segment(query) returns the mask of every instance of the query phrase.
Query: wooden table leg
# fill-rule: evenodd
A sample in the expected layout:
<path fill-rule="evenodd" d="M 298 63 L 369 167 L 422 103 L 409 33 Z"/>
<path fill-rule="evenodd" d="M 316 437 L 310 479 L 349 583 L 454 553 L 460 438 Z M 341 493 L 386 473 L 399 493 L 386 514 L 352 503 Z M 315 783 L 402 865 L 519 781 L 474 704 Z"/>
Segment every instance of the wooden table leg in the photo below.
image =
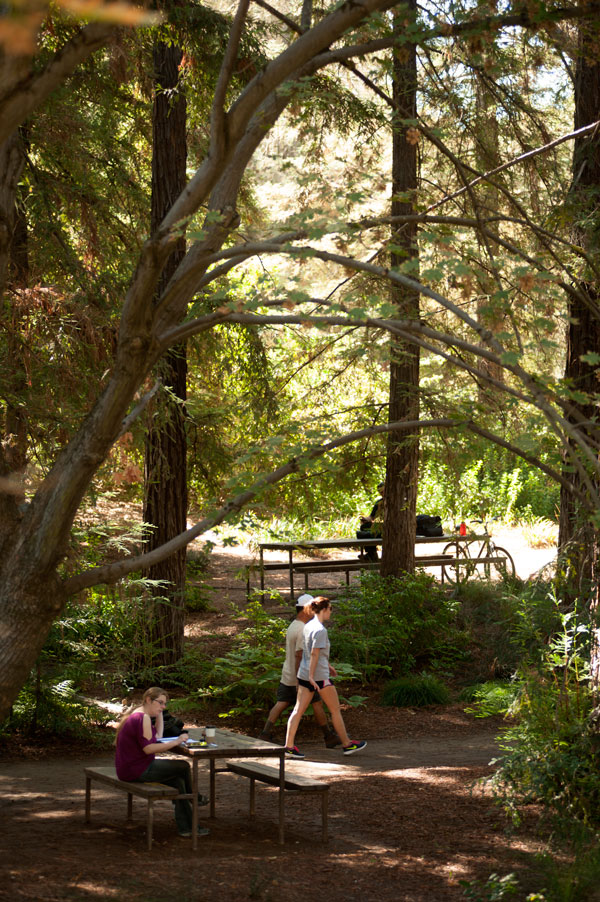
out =
<path fill-rule="evenodd" d="M 209 793 L 210 797 L 210 817 L 215 818 L 215 805 L 216 783 L 215 777 L 216 771 L 216 766 L 215 759 L 211 757 L 210 762 Z"/>
<path fill-rule="evenodd" d="M 85 822 L 89 824 L 91 817 L 91 778 L 86 775 L 86 784 L 85 807 Z"/>
<path fill-rule="evenodd" d="M 290 598 L 291 602 L 294 602 L 294 590 L 293 567 L 293 549 L 289 549 L 289 574 L 290 594 Z"/>
<path fill-rule="evenodd" d="M 259 549 L 260 571 L 260 575 L 261 597 L 261 601 L 265 602 L 263 596 L 264 594 L 264 562 L 263 549 L 261 545 Z"/>

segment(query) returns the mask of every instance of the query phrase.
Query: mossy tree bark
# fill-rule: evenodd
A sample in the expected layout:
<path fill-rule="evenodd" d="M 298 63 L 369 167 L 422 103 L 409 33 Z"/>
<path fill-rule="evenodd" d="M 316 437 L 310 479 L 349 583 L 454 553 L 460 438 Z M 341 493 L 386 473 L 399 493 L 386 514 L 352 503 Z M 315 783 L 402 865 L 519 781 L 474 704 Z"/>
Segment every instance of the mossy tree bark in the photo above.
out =
<path fill-rule="evenodd" d="M 145 453 L 145 483 L 144 522 L 148 524 L 146 546 L 149 551 L 158 548 L 185 530 L 187 511 L 187 453 L 185 411 L 187 364 L 185 342 L 169 350 L 158 366 L 157 373 L 162 387 L 149 411 Z M 186 184 L 186 98 L 181 88 L 179 68 L 183 54 L 179 47 L 158 41 L 154 49 L 155 89 L 153 116 L 152 209 L 151 229 L 154 233 Z M 145 574 L 150 580 L 160 582 L 149 590 L 153 600 L 147 647 L 151 649 L 152 663 L 167 665 L 179 660 L 183 653 L 186 552 L 183 548 L 148 569 Z M 157 301 L 186 254 L 185 238 L 181 236 L 165 265 L 158 284 Z"/>

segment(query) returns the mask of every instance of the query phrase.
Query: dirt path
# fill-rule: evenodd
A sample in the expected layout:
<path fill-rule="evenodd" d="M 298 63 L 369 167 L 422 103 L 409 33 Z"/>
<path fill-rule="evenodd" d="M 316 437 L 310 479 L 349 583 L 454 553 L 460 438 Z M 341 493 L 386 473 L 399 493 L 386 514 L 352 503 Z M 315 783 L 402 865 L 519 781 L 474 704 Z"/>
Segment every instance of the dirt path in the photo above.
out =
<path fill-rule="evenodd" d="M 154 902 L 169 896 L 181 902 L 252 899 L 268 902 L 304 902 L 307 894 L 333 902 L 347 902 L 354 899 L 415 902 L 443 902 L 465 898 L 459 880 L 487 879 L 491 872 L 519 872 L 527 883 L 528 861 L 539 845 L 526 831 L 511 839 L 504 832 L 505 823 L 487 794 L 472 789 L 475 780 L 490 773 L 489 760 L 497 753 L 493 726 L 474 723 L 457 711 L 426 715 L 415 736 L 406 735 L 407 720 L 419 716 L 391 710 L 386 721 L 376 716 L 371 726 L 376 734 L 378 721 L 392 737 L 371 736 L 365 753 L 348 758 L 313 741 L 304 742 L 307 761 L 290 763 L 289 767 L 330 781 L 330 843 L 321 844 L 319 807 L 314 798 L 286 795 L 286 846 L 277 845 L 277 791 L 259 786 L 256 823 L 250 824 L 247 813 L 247 781 L 227 773 L 217 777 L 217 817 L 212 822 L 201 812 L 211 831 L 194 856 L 189 842 L 175 836 L 169 803 L 158 806 L 155 817 L 156 844 L 149 854 L 144 843 L 144 802 L 134 802 L 134 827 L 125 825 L 125 798 L 95 788 L 90 826 L 83 823 L 84 785 L 82 766 L 111 762 L 111 755 L 5 762 L 0 773 L 0 819 L 2 839 L 0 898 L 45 902 L 102 900 Z M 368 722 L 364 712 L 353 725 L 353 733 Z"/>
<path fill-rule="evenodd" d="M 501 724 L 474 720 L 458 706 L 436 710 L 383 709 L 374 695 L 363 708 L 343 711 L 350 735 L 369 740 L 366 751 L 349 758 L 324 747 L 310 719 L 304 718 L 298 736 L 307 760 L 288 764 L 291 769 L 330 781 L 330 842 L 324 846 L 320 837 L 320 806 L 312 796 L 286 795 L 286 843 L 282 848 L 277 841 L 277 795 L 274 789 L 258 786 L 256 822 L 248 821 L 248 781 L 228 773 L 217 776 L 217 818 L 211 822 L 203 809 L 201 817 L 212 829 L 193 855 L 189 841 L 176 837 L 170 804 L 158 805 L 155 816 L 155 845 L 151 853 L 146 852 L 144 835 L 145 803 L 135 800 L 133 828 L 125 824 L 126 799 L 95 786 L 91 825 L 84 825 L 84 765 L 111 763 L 112 754 L 75 754 L 50 748 L 33 758 L 0 759 L 0 899 L 34 902 L 131 902 L 160 902 L 169 897 L 181 902 L 237 902 L 245 899 L 266 902 L 306 902 L 307 898 L 329 902 L 451 902 L 465 898 L 460 881 L 486 880 L 492 874 L 516 873 L 524 889 L 540 889 L 533 877 L 535 853 L 542 847 L 532 826 L 524 826 L 516 836 L 507 835 L 504 817 L 476 781 L 493 773 L 490 762 L 498 753 L 495 737 Z M 185 632 L 191 641 L 200 641 L 208 654 L 223 651 L 241 624 L 232 618 L 231 603 L 241 608 L 247 595 L 239 570 L 253 559 L 250 549 L 219 547 L 212 554 L 207 580 L 213 588 L 212 611 L 192 616 Z M 543 564 L 516 554 L 520 576 Z M 270 573 L 270 584 L 286 588 L 286 573 Z M 273 611 L 288 612 L 289 602 L 266 602 Z M 504 536 L 502 544 L 514 550 Z"/>
<path fill-rule="evenodd" d="M 169 804 L 159 805 L 155 817 L 155 846 L 149 854 L 144 845 L 144 802 L 134 802 L 134 827 L 125 825 L 125 798 L 95 788 L 90 826 L 83 823 L 84 790 L 83 765 L 109 763 L 112 756 L 47 757 L 38 761 L 6 761 L 0 769 L 0 835 L 2 844 L 0 898 L 46 902 L 103 900 L 157 902 L 167 896 L 182 902 L 201 902 L 252 899 L 268 902 L 305 902 L 307 894 L 333 902 L 363 899 L 387 902 L 442 902 L 465 899 L 459 880 L 486 880 L 492 872 L 519 874 L 525 887 L 530 879 L 530 864 L 540 842 L 527 829 L 512 838 L 505 833 L 506 823 L 488 794 L 473 786 L 478 779 L 491 773 L 490 761 L 498 752 L 494 737 L 499 725 L 474 721 L 458 708 L 424 712 L 370 709 L 346 713 L 351 733 L 369 738 L 367 750 L 348 759 L 337 750 L 327 750 L 310 731 L 309 722 L 302 726 L 305 762 L 290 762 L 289 768 L 330 781 L 330 842 L 321 844 L 319 806 L 315 799 L 286 794 L 286 846 L 277 845 L 277 791 L 259 786 L 256 823 L 248 821 L 248 782 L 231 774 L 217 775 L 217 817 L 211 822 L 203 809 L 202 818 L 212 829 L 194 856 L 188 841 L 176 837 Z"/>

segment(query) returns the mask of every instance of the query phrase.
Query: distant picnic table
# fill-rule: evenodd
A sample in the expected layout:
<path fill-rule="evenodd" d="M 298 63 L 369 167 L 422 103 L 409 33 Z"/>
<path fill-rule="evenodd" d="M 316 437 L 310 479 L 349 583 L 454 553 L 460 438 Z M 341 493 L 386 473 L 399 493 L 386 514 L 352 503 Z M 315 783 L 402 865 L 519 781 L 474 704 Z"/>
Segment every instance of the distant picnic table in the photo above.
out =
<path fill-rule="evenodd" d="M 378 547 L 382 545 L 382 538 L 353 538 L 335 537 L 327 539 L 307 540 L 293 540 L 285 542 L 265 542 L 259 544 L 259 566 L 261 591 L 265 590 L 265 573 L 269 571 L 287 570 L 289 574 L 290 601 L 295 601 L 295 575 L 303 578 L 303 592 L 309 591 L 309 576 L 314 574 L 341 572 L 345 573 L 346 585 L 350 583 L 350 572 L 379 569 L 380 562 L 357 558 L 298 560 L 299 557 L 305 557 L 316 551 L 333 550 L 357 550 L 362 554 L 366 548 Z M 460 547 L 473 540 L 474 536 L 462 536 L 452 534 L 432 537 L 416 536 L 415 546 L 427 546 L 444 543 L 443 553 L 416 555 L 416 567 L 441 567 L 441 577 L 442 583 L 447 575 L 445 568 L 454 568 L 465 559 Z M 264 561 L 264 551 L 285 551 L 288 555 L 287 562 Z"/>

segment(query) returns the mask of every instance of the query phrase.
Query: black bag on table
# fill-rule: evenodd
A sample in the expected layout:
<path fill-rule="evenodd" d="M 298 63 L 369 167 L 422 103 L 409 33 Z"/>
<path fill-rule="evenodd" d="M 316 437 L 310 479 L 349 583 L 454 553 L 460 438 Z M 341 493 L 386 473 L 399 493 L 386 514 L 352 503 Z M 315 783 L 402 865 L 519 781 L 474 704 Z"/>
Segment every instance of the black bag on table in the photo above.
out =
<path fill-rule="evenodd" d="M 176 717 L 166 710 L 163 713 L 163 737 L 175 737 L 180 735 L 184 730 L 184 721 Z"/>
<path fill-rule="evenodd" d="M 444 532 L 441 523 L 441 516 L 433 515 L 418 514 L 416 517 L 416 536 L 431 537 L 443 536 Z"/>

